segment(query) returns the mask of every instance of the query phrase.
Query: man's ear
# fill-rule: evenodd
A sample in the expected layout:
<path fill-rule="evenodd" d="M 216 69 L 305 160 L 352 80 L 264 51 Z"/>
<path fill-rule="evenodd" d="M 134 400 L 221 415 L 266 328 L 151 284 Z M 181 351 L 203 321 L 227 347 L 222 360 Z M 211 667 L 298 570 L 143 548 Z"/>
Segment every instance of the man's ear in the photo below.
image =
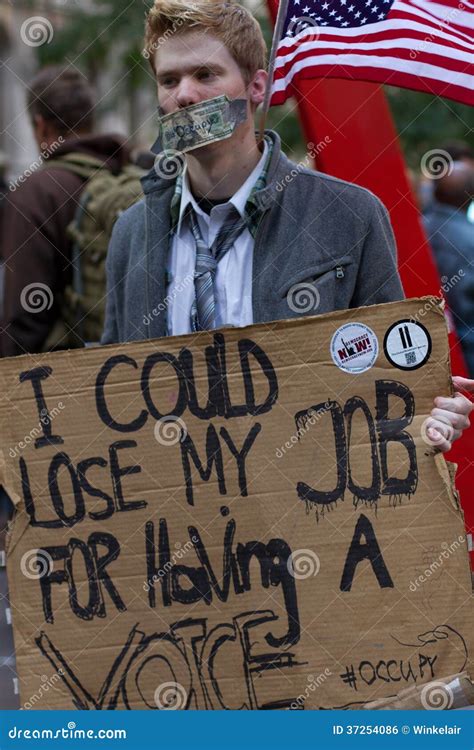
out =
<path fill-rule="evenodd" d="M 43 116 L 39 114 L 34 114 L 31 121 L 34 136 L 36 141 L 39 148 L 42 148 L 42 144 L 45 140 L 45 121 Z"/>
<path fill-rule="evenodd" d="M 61 132 L 57 130 L 52 122 L 47 120 L 40 114 L 34 114 L 32 122 L 33 130 L 35 139 L 40 149 L 43 150 L 50 145 L 59 139 Z"/>
<path fill-rule="evenodd" d="M 33 129 L 36 130 L 41 129 L 44 119 L 41 115 L 37 114 L 34 114 L 31 120 L 31 124 Z"/>
<path fill-rule="evenodd" d="M 264 101 L 266 87 L 268 79 L 268 72 L 262 69 L 256 72 L 247 89 L 250 102 L 256 107 Z"/>

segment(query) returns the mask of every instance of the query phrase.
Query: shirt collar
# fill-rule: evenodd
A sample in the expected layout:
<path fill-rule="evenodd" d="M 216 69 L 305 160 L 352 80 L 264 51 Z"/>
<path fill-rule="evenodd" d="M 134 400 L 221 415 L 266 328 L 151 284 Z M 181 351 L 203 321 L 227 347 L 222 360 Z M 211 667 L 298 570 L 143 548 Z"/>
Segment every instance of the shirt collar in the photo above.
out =
<path fill-rule="evenodd" d="M 265 187 L 267 174 L 272 154 L 272 141 L 266 136 L 264 140 L 264 149 L 261 157 L 254 169 L 243 184 L 229 200 L 242 217 L 247 213 L 252 217 L 255 206 L 252 199 L 256 191 Z M 198 213 L 202 213 L 190 189 L 187 171 L 187 165 L 177 179 L 175 190 L 170 206 L 171 216 L 171 225 L 178 235 L 181 230 L 183 218 L 189 205 Z M 253 235 L 253 221 L 248 226 Z"/>

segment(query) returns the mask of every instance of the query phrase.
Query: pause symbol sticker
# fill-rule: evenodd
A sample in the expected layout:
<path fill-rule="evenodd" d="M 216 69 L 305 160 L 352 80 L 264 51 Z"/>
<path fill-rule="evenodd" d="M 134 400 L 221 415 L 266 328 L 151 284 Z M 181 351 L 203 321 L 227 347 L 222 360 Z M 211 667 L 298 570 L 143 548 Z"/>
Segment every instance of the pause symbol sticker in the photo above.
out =
<path fill-rule="evenodd" d="M 384 352 L 389 362 L 399 369 L 406 370 L 411 370 L 416 369 L 424 365 L 430 357 L 432 345 L 431 338 L 426 328 L 417 321 L 407 319 L 398 321 L 389 328 L 384 338 Z"/>

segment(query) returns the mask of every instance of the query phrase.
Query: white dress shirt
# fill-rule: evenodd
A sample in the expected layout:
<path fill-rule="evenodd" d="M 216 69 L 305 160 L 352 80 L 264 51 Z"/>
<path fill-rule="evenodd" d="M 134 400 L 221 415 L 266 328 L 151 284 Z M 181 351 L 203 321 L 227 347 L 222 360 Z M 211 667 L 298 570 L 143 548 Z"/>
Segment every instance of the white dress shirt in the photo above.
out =
<path fill-rule="evenodd" d="M 255 168 L 240 188 L 227 202 L 213 207 L 209 216 L 197 204 L 190 190 L 186 166 L 183 175 L 183 185 L 178 223 L 172 239 L 168 268 L 169 282 L 167 291 L 168 313 L 168 335 L 188 334 L 191 330 L 191 308 L 195 298 L 194 277 L 196 254 L 195 242 L 188 220 L 184 215 L 187 206 L 191 204 L 196 214 L 203 239 L 210 247 L 215 239 L 226 218 L 231 203 L 243 217 L 246 203 L 253 187 L 264 167 L 269 147 L 265 142 L 262 156 Z M 218 264 L 214 284 L 216 300 L 216 327 L 231 326 L 245 326 L 253 323 L 252 298 L 252 272 L 254 240 L 249 230 L 245 228 Z"/>

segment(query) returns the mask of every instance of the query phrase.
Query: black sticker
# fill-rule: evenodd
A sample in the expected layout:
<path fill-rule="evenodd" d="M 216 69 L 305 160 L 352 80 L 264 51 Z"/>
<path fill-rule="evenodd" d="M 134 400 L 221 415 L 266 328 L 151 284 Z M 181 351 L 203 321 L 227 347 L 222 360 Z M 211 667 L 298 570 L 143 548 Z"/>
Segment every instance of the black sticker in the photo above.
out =
<path fill-rule="evenodd" d="M 401 370 L 414 370 L 423 366 L 428 360 L 431 354 L 432 346 L 432 341 L 429 333 L 425 327 L 420 323 L 411 319 L 405 319 L 396 322 L 388 329 L 385 335 L 383 345 L 385 356 L 392 365 Z"/>

